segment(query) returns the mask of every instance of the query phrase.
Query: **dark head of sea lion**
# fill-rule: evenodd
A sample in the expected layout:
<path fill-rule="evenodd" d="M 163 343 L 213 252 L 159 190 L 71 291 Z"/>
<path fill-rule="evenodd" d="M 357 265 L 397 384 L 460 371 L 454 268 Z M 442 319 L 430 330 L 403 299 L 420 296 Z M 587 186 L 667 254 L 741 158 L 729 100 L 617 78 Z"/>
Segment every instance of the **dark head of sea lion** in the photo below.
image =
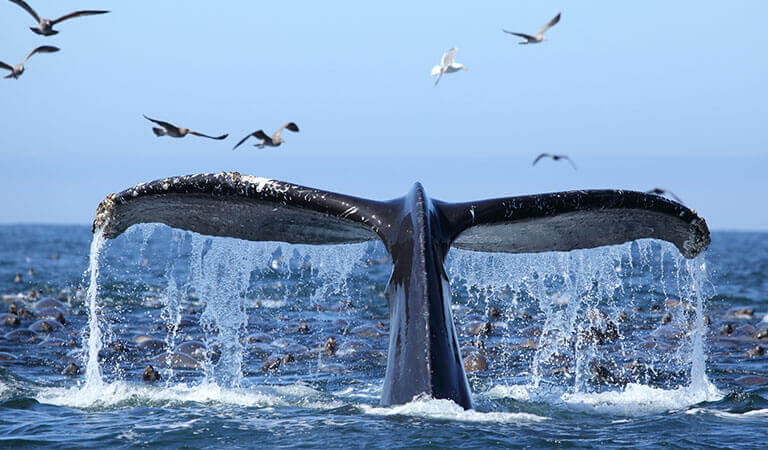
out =
<path fill-rule="evenodd" d="M 150 365 L 148 365 L 142 375 L 142 380 L 147 383 L 153 383 L 161 380 L 160 374 Z"/>
<path fill-rule="evenodd" d="M 17 315 L 10 313 L 5 314 L 0 314 L 0 323 L 4 326 L 12 327 L 16 327 L 20 325 L 21 321 Z"/>
<path fill-rule="evenodd" d="M 77 375 L 80 373 L 80 369 L 78 365 L 73 362 L 72 361 L 61 373 L 62 375 L 73 376 Z"/>
<path fill-rule="evenodd" d="M 324 346 L 324 350 L 330 354 L 334 354 L 338 348 L 338 346 L 335 337 L 331 336 L 326 341 Z"/>

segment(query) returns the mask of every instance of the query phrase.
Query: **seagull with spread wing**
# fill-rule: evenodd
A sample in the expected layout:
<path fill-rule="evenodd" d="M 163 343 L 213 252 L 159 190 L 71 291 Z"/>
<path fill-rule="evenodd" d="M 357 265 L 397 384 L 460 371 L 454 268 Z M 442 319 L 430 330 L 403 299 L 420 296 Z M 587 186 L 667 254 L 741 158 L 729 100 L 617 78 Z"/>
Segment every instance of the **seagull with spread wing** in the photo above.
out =
<path fill-rule="evenodd" d="M 50 53 L 57 52 L 61 49 L 53 46 L 39 46 L 30 52 L 24 60 L 20 64 L 13 66 L 0 61 L 0 68 L 5 69 L 11 71 L 11 73 L 5 76 L 6 79 L 11 78 L 17 79 L 25 70 L 24 65 L 31 56 L 37 53 Z"/>
<path fill-rule="evenodd" d="M 177 138 L 185 137 L 188 134 L 218 140 L 222 140 L 228 137 L 228 133 L 217 137 L 207 135 L 190 130 L 191 129 L 176 126 L 167 122 L 156 120 L 148 117 L 144 114 L 144 118 L 160 126 L 162 128 L 155 127 L 151 128 L 156 136 L 169 136 Z"/>
<path fill-rule="evenodd" d="M 659 188 L 655 188 L 648 191 L 646 192 L 650 194 L 655 194 L 661 196 L 665 196 L 667 195 L 671 197 L 679 203 L 683 205 L 683 201 L 676 195 L 672 192 L 671 191 Z"/>
<path fill-rule="evenodd" d="M 443 74 L 456 72 L 460 70 L 469 70 L 461 64 L 454 61 L 454 58 L 458 48 L 450 48 L 442 57 L 441 64 L 433 67 L 431 72 L 431 76 L 437 76 L 434 86 L 437 86 Z"/>
<path fill-rule="evenodd" d="M 542 153 L 534 160 L 532 165 L 536 165 L 541 159 L 547 157 L 552 159 L 556 161 L 563 159 L 568 161 L 576 171 L 576 167 L 572 160 L 566 155 L 559 155 L 546 153 Z"/>
<path fill-rule="evenodd" d="M 53 26 L 63 21 L 78 17 L 108 13 L 110 11 L 102 10 L 88 10 L 76 11 L 62 16 L 56 19 L 51 20 L 51 19 L 40 18 L 38 14 L 23 0 L 9 0 L 18 5 L 28 12 L 38 23 L 38 27 L 30 27 L 31 30 L 37 34 L 45 36 L 49 36 L 57 34 L 59 31 L 53 30 Z"/>
<path fill-rule="evenodd" d="M 520 44 L 531 44 L 540 43 L 546 39 L 543 35 L 547 30 L 559 22 L 561 15 L 559 12 L 554 18 L 534 35 L 529 35 L 527 34 L 514 32 L 502 29 L 502 31 L 509 34 L 524 38 L 525 41 L 518 42 Z"/>
<path fill-rule="evenodd" d="M 233 151 L 250 137 L 254 137 L 261 140 L 262 142 L 258 144 L 254 144 L 255 147 L 264 148 L 265 146 L 276 147 L 280 146 L 285 141 L 281 136 L 282 131 L 285 129 L 295 132 L 299 132 L 298 126 L 293 122 L 289 122 L 281 127 L 270 137 L 261 129 L 246 136 L 237 143 L 233 148 Z"/>

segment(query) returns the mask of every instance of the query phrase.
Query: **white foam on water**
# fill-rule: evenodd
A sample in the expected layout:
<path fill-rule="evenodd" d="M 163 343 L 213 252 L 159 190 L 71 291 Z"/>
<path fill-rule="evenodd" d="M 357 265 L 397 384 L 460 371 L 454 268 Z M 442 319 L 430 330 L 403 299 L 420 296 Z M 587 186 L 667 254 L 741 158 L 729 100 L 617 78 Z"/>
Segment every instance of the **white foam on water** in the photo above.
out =
<path fill-rule="evenodd" d="M 724 395 L 708 382 L 704 389 L 698 387 L 684 386 L 674 389 L 665 389 L 640 384 L 628 383 L 624 389 L 600 392 L 567 392 L 561 387 L 529 384 L 523 385 L 497 385 L 480 395 L 486 398 L 497 400 L 502 399 L 510 399 L 523 402 L 543 402 L 564 408 L 603 414 L 626 416 L 638 416 L 685 409 L 695 404 L 721 400 Z"/>
<path fill-rule="evenodd" d="M 538 390 L 533 384 L 528 384 L 526 385 L 498 385 L 493 387 L 481 395 L 490 399 L 512 399 L 518 401 L 531 401 L 533 397 L 538 396 L 531 393 Z"/>
<path fill-rule="evenodd" d="M 301 384 L 281 386 L 264 386 L 244 388 L 228 388 L 212 382 L 205 381 L 199 384 L 190 384 L 180 383 L 169 386 L 136 384 L 123 381 L 104 383 L 99 387 L 82 386 L 59 388 L 43 388 L 35 395 L 38 402 L 83 409 L 132 407 L 149 404 L 160 404 L 166 408 L 187 403 L 196 403 L 228 405 L 247 407 L 260 407 L 289 406 L 313 409 L 331 409 L 343 406 L 341 402 L 326 399 L 320 392 L 308 386 Z"/>
<path fill-rule="evenodd" d="M 581 392 L 565 394 L 561 398 L 568 407 L 600 413 L 630 416 L 646 415 L 685 409 L 698 403 L 722 400 L 722 394 L 710 383 L 706 389 L 683 387 L 675 389 L 664 389 L 638 384 L 630 383 L 623 390 L 594 393 L 585 393 Z"/>
<path fill-rule="evenodd" d="M 687 411 L 686 414 L 707 414 L 726 419 L 741 420 L 752 420 L 756 418 L 764 418 L 768 419 L 768 409 L 760 409 L 748 411 L 741 413 L 735 413 L 713 409 L 701 408 L 694 408 Z"/>
<path fill-rule="evenodd" d="M 360 405 L 360 409 L 366 414 L 386 416 L 399 415 L 432 419 L 461 421 L 466 422 L 525 423 L 546 421 L 547 417 L 526 413 L 500 412 L 484 412 L 473 410 L 467 410 L 450 400 L 419 397 L 406 404 L 387 407 L 376 407 L 368 405 Z"/>

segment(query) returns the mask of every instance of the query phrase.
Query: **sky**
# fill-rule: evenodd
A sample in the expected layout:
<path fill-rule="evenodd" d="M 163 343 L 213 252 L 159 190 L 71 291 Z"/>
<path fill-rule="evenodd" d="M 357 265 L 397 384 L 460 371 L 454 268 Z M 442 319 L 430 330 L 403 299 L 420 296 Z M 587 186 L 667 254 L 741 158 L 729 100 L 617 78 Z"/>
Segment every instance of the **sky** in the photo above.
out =
<path fill-rule="evenodd" d="M 707 220 L 713 230 L 768 230 L 768 152 L 767 35 L 763 29 L 768 1 L 590 1 L 417 2 L 303 1 L 244 2 L 134 1 L 28 1 L 42 17 L 56 17 L 77 9 L 110 9 L 111 14 L 73 19 L 57 25 L 60 34 L 46 38 L 31 33 L 32 17 L 13 3 L 0 0 L 0 60 L 16 65 L 37 45 L 58 45 L 60 53 L 33 55 L 19 80 L 0 79 L 0 223 L 91 223 L 97 205 L 106 195 L 148 180 L 192 173 L 234 171 L 380 200 L 402 196 L 418 180 L 433 199 L 459 201 L 586 188 L 647 190 L 658 186 L 672 191 Z M 287 143 L 276 149 L 232 148 L 241 137 L 262 127 L 269 134 L 289 120 L 299 124 L 300 133 L 283 133 Z M 212 135 L 231 133 L 227 140 L 156 138 L 143 114 Z M 429 71 L 450 47 L 458 47 L 457 60 L 469 70 L 445 76 L 435 88 Z M 501 28 L 533 34 L 559 11 L 563 16 L 541 45 L 521 45 Z M 549 160 L 530 164 L 540 152 L 569 154 L 579 168 Z"/>

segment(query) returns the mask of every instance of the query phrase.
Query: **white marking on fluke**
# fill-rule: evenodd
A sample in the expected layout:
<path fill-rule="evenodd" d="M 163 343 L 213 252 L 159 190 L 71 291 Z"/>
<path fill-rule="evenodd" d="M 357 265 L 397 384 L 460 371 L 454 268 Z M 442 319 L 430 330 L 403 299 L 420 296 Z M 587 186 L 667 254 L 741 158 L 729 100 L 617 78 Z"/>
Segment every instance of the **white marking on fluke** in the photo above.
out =
<path fill-rule="evenodd" d="M 271 184 L 274 180 L 266 178 L 247 175 L 242 175 L 241 180 L 248 183 L 256 185 L 256 191 L 261 192 L 267 184 Z"/>

